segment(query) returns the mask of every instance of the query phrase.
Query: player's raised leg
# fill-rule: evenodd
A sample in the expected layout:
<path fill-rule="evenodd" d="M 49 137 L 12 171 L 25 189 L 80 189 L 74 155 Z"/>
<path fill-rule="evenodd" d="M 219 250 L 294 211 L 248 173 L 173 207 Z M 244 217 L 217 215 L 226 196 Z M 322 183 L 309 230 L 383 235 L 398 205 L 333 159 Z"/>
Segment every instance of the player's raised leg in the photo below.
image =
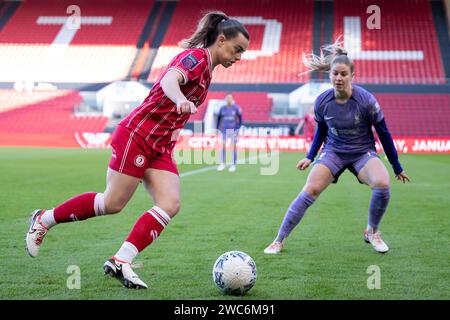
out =
<path fill-rule="evenodd" d="M 129 288 L 147 288 L 147 286 L 131 269 L 131 264 L 136 256 L 154 241 L 161 233 L 173 217 L 178 213 L 180 206 L 180 191 L 179 176 L 172 172 L 150 168 L 146 170 L 144 181 L 145 186 L 154 200 L 154 206 L 148 211 L 143 214 L 136 222 L 127 238 L 115 255 L 105 262 L 104 267 L 105 273 L 115 277 L 125 286 Z M 128 276 L 122 271 L 127 269 Z"/>
<path fill-rule="evenodd" d="M 95 193 L 93 192 L 80 194 L 66 201 L 53 209 L 47 210 L 38 209 L 32 212 L 31 216 L 29 229 L 26 235 L 26 250 L 31 257 L 36 257 L 44 237 L 48 230 L 57 224 L 69 222 L 86 220 L 93 217 L 117 213 L 121 211 L 125 206 L 134 193 L 141 179 L 118 172 L 108 168 L 107 175 L 107 186 L 104 193 Z"/>
<path fill-rule="evenodd" d="M 285 214 L 285 216 L 279 229 L 278 234 L 274 241 L 263 251 L 267 254 L 277 254 L 282 250 L 285 240 L 296 226 L 299 224 L 307 209 L 313 204 L 315 200 L 320 194 L 323 191 L 333 182 L 334 178 L 329 168 L 322 164 L 316 164 L 312 169 L 307 179 L 307 181 L 303 189 L 290 205 Z"/>
<path fill-rule="evenodd" d="M 372 195 L 369 207 L 368 220 L 368 224 L 364 232 L 364 239 L 367 243 L 371 243 L 375 251 L 382 253 L 388 252 L 389 248 L 381 238 L 381 234 L 379 230 L 379 226 L 382 218 L 388 206 L 390 198 L 390 180 L 388 172 L 381 160 L 377 157 L 371 157 L 358 174 L 358 179 L 368 185 L 372 190 Z"/>

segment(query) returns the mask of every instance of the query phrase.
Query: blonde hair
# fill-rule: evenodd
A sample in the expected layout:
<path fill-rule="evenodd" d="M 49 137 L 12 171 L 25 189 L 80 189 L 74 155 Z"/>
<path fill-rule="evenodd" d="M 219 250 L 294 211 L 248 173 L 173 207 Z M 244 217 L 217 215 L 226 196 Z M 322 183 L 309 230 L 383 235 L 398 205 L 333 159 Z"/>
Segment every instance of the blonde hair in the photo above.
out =
<path fill-rule="evenodd" d="M 346 65 L 350 67 L 351 74 L 354 72 L 354 65 L 350 58 L 347 56 L 348 52 L 342 45 L 344 43 L 340 40 L 342 36 L 341 36 L 332 44 L 328 44 L 321 47 L 319 56 L 313 53 L 305 54 L 304 52 L 302 59 L 305 66 L 309 69 L 305 72 L 301 73 L 301 75 L 314 71 L 330 71 L 333 64 L 337 63 L 341 63 Z"/>
<path fill-rule="evenodd" d="M 190 37 L 179 42 L 179 46 L 185 49 L 202 47 L 205 48 L 210 46 L 215 42 L 218 35 L 223 34 L 227 39 L 236 37 L 241 32 L 248 41 L 250 38 L 249 33 L 242 23 L 235 19 L 229 18 L 223 11 L 212 11 L 205 14 L 198 23 L 196 31 Z"/>

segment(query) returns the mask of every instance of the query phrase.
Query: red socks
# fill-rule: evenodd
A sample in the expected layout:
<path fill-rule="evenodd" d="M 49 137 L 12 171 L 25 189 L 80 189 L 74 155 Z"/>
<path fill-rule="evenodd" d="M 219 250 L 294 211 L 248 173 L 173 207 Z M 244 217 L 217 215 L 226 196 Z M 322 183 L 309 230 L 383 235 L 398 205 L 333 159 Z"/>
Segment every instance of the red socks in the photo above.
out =
<path fill-rule="evenodd" d="M 60 223 L 85 220 L 92 217 L 96 216 L 94 205 L 95 198 L 98 193 L 84 193 L 73 198 L 65 202 L 57 207 L 53 209 L 54 215 L 54 219 L 56 223 Z"/>
<path fill-rule="evenodd" d="M 158 207 L 154 206 L 150 211 L 146 212 L 137 220 L 126 241 L 132 243 L 137 249 L 140 252 L 154 241 L 158 237 L 170 220 L 170 217 L 165 211 Z"/>

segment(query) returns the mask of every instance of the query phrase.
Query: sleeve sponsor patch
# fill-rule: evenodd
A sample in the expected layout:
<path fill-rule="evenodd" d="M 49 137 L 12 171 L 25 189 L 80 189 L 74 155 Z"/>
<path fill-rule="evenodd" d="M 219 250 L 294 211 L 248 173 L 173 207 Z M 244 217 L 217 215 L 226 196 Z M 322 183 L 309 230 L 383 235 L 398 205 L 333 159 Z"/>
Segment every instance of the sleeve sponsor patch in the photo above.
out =
<path fill-rule="evenodd" d="M 183 67 L 187 69 L 191 69 L 197 65 L 198 64 L 198 60 L 191 54 L 189 54 L 189 55 L 182 59 L 181 63 Z"/>
<path fill-rule="evenodd" d="M 380 110 L 380 106 L 378 102 L 376 102 L 374 108 L 375 106 L 375 111 L 377 114 Z"/>
<path fill-rule="evenodd" d="M 380 108 L 380 104 L 379 106 L 378 102 L 374 102 L 376 103 L 371 107 L 370 113 L 373 115 L 377 114 L 379 113 L 381 109 Z"/>

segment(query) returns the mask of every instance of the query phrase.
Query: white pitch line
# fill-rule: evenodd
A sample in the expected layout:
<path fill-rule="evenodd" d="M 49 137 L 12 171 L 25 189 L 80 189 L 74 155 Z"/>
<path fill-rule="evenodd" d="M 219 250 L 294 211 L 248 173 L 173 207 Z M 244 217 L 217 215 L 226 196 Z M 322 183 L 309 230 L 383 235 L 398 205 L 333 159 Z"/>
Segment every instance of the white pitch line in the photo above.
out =
<path fill-rule="evenodd" d="M 211 166 L 198 169 L 181 173 L 180 175 L 179 173 L 180 178 L 183 177 L 188 176 L 213 170 L 217 168 L 218 167 L 216 164 L 215 166 Z"/>
<path fill-rule="evenodd" d="M 217 165 L 205 167 L 198 169 L 185 172 L 179 174 L 180 179 L 182 177 L 189 176 L 213 170 L 218 168 L 218 165 Z M 251 162 L 251 161 L 259 158 L 260 156 L 259 154 L 258 156 L 254 156 L 250 158 L 246 159 L 242 159 L 237 161 L 237 164 L 244 164 L 247 162 L 245 161 Z"/>

